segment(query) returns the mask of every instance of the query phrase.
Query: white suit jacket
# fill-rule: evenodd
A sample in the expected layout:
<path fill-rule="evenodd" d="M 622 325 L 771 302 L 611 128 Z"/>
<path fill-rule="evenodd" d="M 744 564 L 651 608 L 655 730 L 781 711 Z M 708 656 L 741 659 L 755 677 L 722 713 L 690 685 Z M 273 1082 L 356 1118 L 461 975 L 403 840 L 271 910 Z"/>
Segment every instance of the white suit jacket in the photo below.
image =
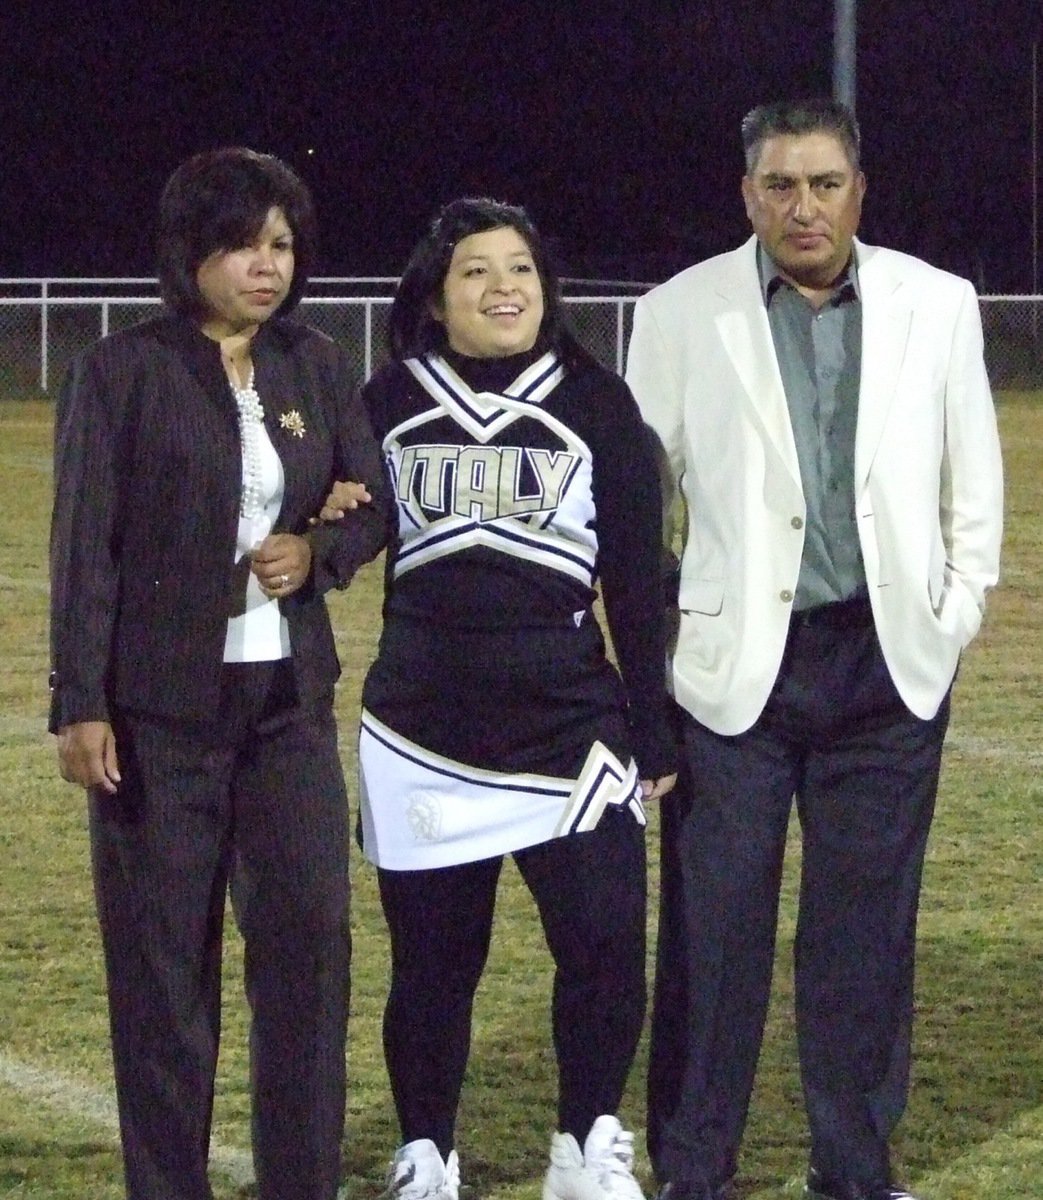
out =
<path fill-rule="evenodd" d="M 687 525 L 681 562 L 679 631 L 672 655 L 672 685 L 676 700 L 711 730 L 731 736 L 755 723 L 776 679 L 785 645 L 803 547 L 805 511 L 796 447 L 757 270 L 755 237 L 737 249 L 687 269 L 638 300 L 625 377 L 660 444 L 666 512 L 683 496 Z M 856 242 L 863 336 L 854 486 L 857 525 L 877 634 L 895 686 L 910 710 L 926 720 L 935 714 L 953 679 L 961 651 L 979 630 L 986 590 L 997 581 L 1002 515 L 1002 472 L 994 408 L 985 369 L 978 302 L 971 284 L 910 256 Z"/>

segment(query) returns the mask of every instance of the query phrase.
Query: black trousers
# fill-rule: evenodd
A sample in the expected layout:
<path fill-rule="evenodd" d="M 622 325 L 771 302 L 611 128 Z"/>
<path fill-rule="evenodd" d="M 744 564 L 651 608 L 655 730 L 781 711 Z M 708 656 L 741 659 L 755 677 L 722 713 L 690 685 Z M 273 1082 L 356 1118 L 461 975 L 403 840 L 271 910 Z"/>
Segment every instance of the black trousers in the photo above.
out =
<path fill-rule="evenodd" d="M 811 1135 L 811 1162 L 828 1176 L 875 1184 L 889 1179 L 888 1140 L 906 1104 L 913 1005 L 915 928 L 924 853 L 935 800 L 949 698 L 930 722 L 913 717 L 895 691 L 879 647 L 867 602 L 850 602 L 794 618 L 779 677 L 761 718 L 740 736 L 721 737 L 684 714 L 681 785 L 662 802 L 662 897 L 650 1055 L 648 1137 L 657 1177 L 719 1184 L 735 1174 L 769 999 L 787 822 L 795 795 L 802 831 L 802 864 L 795 955 L 796 1022 L 802 1083 Z"/>
<path fill-rule="evenodd" d="M 224 665 L 221 709 L 206 727 L 178 725 L 124 712 L 113 720 L 123 781 L 116 796 L 91 791 L 90 818 L 95 889 L 107 971 L 111 1032 L 128 1198 L 132 1200 L 210 1200 L 207 1167 L 220 1022 L 222 928 L 228 884 L 245 947 L 245 983 L 251 1011 L 250 1046 L 254 1161 L 261 1200 L 328 1200 L 339 1184 L 345 1101 L 345 1045 L 350 957 L 347 806 L 331 702 L 302 707 L 296 699 L 290 665 L 285 662 Z"/>
<path fill-rule="evenodd" d="M 595 829 L 517 852 L 513 859 L 535 900 L 555 966 L 552 1008 L 553 1037 L 558 1067 L 558 1129 L 572 1133 L 581 1145 L 598 1115 L 617 1112 L 642 1028 L 646 1002 L 645 961 L 646 866 L 643 830 L 630 814 L 608 809 Z M 470 1047 L 472 1005 L 489 950 L 501 856 L 467 864 L 430 870 L 378 871 L 381 899 L 391 938 L 392 980 L 384 1018 L 384 1049 L 404 1144 L 422 1137 L 434 1140 L 444 1158 L 454 1146 L 455 1119 Z"/>

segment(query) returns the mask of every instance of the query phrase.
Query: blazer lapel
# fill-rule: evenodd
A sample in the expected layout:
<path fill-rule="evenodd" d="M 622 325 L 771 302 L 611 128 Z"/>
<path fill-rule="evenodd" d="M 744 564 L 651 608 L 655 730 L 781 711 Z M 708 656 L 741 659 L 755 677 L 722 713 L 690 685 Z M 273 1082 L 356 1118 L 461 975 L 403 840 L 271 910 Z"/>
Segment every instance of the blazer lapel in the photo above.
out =
<path fill-rule="evenodd" d="M 734 253 L 742 258 L 741 270 L 729 272 L 730 278 L 742 281 L 734 286 L 726 285 L 719 288 L 724 304 L 716 319 L 719 336 L 743 387 L 748 401 L 769 442 L 776 450 L 795 483 L 800 487 L 800 471 L 788 407 L 765 306 L 761 293 L 756 263 L 756 239 L 752 238 Z"/>
<path fill-rule="evenodd" d="M 201 392 L 214 407 L 225 414 L 226 419 L 237 428 L 238 420 L 235 402 L 222 366 L 219 347 L 190 320 L 180 316 L 172 315 L 159 323 L 157 335 L 160 341 L 169 347 L 186 367 L 197 383 Z"/>
<path fill-rule="evenodd" d="M 885 256 L 879 256 L 875 248 L 856 243 L 859 286 L 862 298 L 862 355 L 855 453 L 855 493 L 860 494 L 865 487 L 896 392 L 898 380 L 904 363 L 912 316 L 910 304 L 903 294 L 902 282 L 888 270 Z"/>
<path fill-rule="evenodd" d="M 302 516 L 311 516 L 318 511 L 317 495 L 325 496 L 332 471 L 332 457 L 336 434 L 328 425 L 322 398 L 331 394 L 336 386 L 332 371 L 325 371 L 321 362 L 307 347 L 306 331 L 289 321 L 274 319 L 262 326 L 254 340 L 253 357 L 258 390 L 264 407 L 266 428 L 283 465 L 285 488 L 277 529 L 294 528 Z"/>

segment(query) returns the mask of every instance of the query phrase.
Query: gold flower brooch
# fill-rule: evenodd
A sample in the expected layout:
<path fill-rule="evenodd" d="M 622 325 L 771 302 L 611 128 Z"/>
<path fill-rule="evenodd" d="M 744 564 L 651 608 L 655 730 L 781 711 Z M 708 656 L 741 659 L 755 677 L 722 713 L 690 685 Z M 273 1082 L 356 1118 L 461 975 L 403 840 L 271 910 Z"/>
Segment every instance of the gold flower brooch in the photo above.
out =
<path fill-rule="evenodd" d="M 280 415 L 279 420 L 279 426 L 297 438 L 303 438 L 306 431 L 305 425 L 299 410 L 293 409 Z"/>

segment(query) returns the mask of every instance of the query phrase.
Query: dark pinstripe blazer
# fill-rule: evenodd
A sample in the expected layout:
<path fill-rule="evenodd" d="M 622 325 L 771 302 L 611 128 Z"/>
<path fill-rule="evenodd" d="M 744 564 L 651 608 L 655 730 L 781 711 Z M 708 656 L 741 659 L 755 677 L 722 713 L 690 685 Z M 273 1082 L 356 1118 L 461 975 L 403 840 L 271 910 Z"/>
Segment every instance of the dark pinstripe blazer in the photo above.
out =
<path fill-rule="evenodd" d="M 220 360 L 220 348 L 186 319 L 165 315 L 100 340 L 74 362 L 58 398 L 55 434 L 55 497 L 51 535 L 51 731 L 73 722 L 110 719 L 111 706 L 186 720 L 204 719 L 217 705 L 227 618 L 233 607 L 232 571 L 241 485 L 241 454 L 237 409 Z M 289 625 L 298 693 L 303 701 L 331 687 L 340 670 L 323 595 L 332 586 L 345 587 L 358 567 L 378 554 L 386 538 L 386 491 L 380 458 L 345 355 L 330 339 L 304 326 L 276 318 L 262 325 L 252 343 L 256 387 L 264 405 L 266 427 L 285 469 L 285 492 L 276 532 L 305 533 L 335 478 L 366 482 L 375 502 L 347 515 L 341 523 L 312 532 L 313 570 L 308 584 L 280 603 Z M 279 423 L 291 411 L 300 415 L 303 437 Z"/>

